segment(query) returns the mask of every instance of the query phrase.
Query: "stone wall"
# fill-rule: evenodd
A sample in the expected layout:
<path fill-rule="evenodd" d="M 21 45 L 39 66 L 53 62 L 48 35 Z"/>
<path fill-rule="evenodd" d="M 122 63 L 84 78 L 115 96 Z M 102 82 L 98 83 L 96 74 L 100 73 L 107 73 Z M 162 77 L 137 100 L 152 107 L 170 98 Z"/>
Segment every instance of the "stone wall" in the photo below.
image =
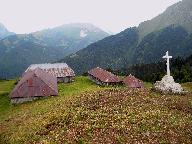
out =
<path fill-rule="evenodd" d="M 88 75 L 88 78 L 92 81 L 99 85 L 103 86 L 116 85 L 120 85 L 123 83 L 115 83 L 117 82 L 113 83 L 103 82 L 97 78 L 92 76 L 93 75 Z"/>
<path fill-rule="evenodd" d="M 88 78 L 92 81 L 99 85 L 104 85 L 100 80 L 95 77 L 91 76 L 93 75 L 88 75 Z"/>
<path fill-rule="evenodd" d="M 62 83 L 69 83 L 73 81 L 74 79 L 74 77 L 58 77 L 57 80 L 57 82 Z"/>
<path fill-rule="evenodd" d="M 12 98 L 11 101 L 12 104 L 18 104 L 31 101 L 38 99 L 40 97 L 28 97 L 24 98 Z"/>

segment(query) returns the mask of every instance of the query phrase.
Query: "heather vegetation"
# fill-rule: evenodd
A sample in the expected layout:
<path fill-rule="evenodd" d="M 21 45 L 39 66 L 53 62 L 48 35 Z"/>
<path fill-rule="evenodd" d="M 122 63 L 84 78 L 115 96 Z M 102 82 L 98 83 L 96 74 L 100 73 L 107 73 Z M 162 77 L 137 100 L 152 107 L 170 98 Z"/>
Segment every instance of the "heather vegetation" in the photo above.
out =
<path fill-rule="evenodd" d="M 8 31 L 0 23 L 0 79 L 5 79 L 0 81 L 0 144 L 25 144 L 31 143 L 36 144 L 81 143 L 164 143 L 192 143 L 192 24 L 192 0 L 183 0 L 168 8 L 165 12 L 156 17 L 151 20 L 143 22 L 137 27 L 128 28 L 117 34 L 109 36 L 109 34 L 90 24 L 71 24 L 28 34 L 15 34 Z M 144 88 L 139 89 L 129 88 L 123 85 L 113 86 L 99 86 L 84 76 L 76 76 L 74 82 L 70 83 L 58 83 L 58 96 L 38 98 L 39 99 L 21 104 L 11 104 L 9 96 L 11 91 L 19 80 L 4 80 L 20 76 L 27 67 L 33 63 L 45 63 L 49 62 L 62 62 L 66 63 L 74 70 L 77 75 L 87 74 L 87 71 L 98 66 L 108 70 L 119 76 L 123 79 L 127 75 L 131 74 L 144 81 Z M 166 83 L 156 83 L 163 88 L 169 89 L 168 93 L 160 93 L 152 89 L 153 83 L 161 79 L 166 73 L 166 64 L 161 60 L 167 50 L 173 58 L 170 63 L 171 74 L 174 78 L 174 80 L 169 76 L 169 68 L 167 79 L 162 80 Z M 170 93 L 169 86 L 181 95 Z M 173 81 L 180 82 L 184 90 L 177 91 L 181 86 Z M 105 82 L 110 82 L 107 77 Z"/>
<path fill-rule="evenodd" d="M 77 77 L 73 83 L 65 84 L 59 84 L 59 96 L 57 97 L 45 98 L 19 105 L 11 105 L 7 103 L 9 107 L 6 108 L 3 113 L 1 110 L 0 125 L 0 143 L 133 143 L 137 142 L 144 143 L 154 142 L 159 143 L 190 143 L 192 140 L 192 97 L 191 93 L 183 96 L 179 95 L 163 95 L 150 91 L 151 85 L 150 83 L 145 83 L 146 89 L 131 89 L 124 87 L 101 87 L 94 84 L 87 77 Z M 3 90 L 7 89 L 6 93 L 8 94 L 13 86 L 15 81 L 1 81 L 0 87 L 4 86 Z M 186 83 L 182 86 L 191 92 L 192 83 Z M 8 100 L 7 95 L 4 98 Z"/>

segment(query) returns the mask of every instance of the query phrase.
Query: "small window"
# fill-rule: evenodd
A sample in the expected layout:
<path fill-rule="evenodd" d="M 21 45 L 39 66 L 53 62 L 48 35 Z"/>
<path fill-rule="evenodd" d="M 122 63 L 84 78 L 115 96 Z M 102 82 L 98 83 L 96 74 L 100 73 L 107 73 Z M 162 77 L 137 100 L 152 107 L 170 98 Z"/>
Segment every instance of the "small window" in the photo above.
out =
<path fill-rule="evenodd" d="M 28 85 L 31 86 L 33 86 L 33 79 L 29 79 L 28 81 Z"/>

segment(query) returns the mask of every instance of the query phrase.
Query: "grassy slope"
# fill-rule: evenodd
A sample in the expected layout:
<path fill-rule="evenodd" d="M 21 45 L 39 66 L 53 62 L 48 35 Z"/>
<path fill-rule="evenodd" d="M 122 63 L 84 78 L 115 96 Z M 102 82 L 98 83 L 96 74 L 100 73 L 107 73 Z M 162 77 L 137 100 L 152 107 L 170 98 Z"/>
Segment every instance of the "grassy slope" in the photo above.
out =
<path fill-rule="evenodd" d="M 192 82 L 190 82 L 186 83 L 182 84 L 182 85 L 184 89 L 190 92 L 192 92 Z"/>
<path fill-rule="evenodd" d="M 10 115 L 16 112 L 17 111 L 25 111 L 24 108 L 30 109 L 30 111 L 35 111 L 33 112 L 40 111 L 48 111 L 50 107 L 48 106 L 51 105 L 58 102 L 56 101 L 65 101 L 66 99 L 67 98 L 73 95 L 76 95 L 82 92 L 100 89 L 100 87 L 95 85 L 91 81 L 84 77 L 77 77 L 75 80 L 75 82 L 70 84 L 59 84 L 58 88 L 59 92 L 59 97 L 51 98 L 43 98 L 40 100 L 35 101 L 37 102 L 29 102 L 25 104 L 14 106 L 10 104 L 10 101 L 8 96 L 10 92 L 13 88 L 14 86 L 15 80 L 5 81 L 1 81 L 0 84 L 0 108 L 1 106 L 0 113 L 0 120 L 9 115 L 4 113 L 10 113 Z M 37 105 L 38 107 L 38 110 L 36 110 L 37 108 L 33 107 Z"/>
<path fill-rule="evenodd" d="M 65 85 L 61 84 L 59 86 L 59 97 L 50 98 L 15 106 L 10 106 L 4 109 L 4 116 L 0 118 L 0 143 L 31 143 L 35 142 L 40 143 L 57 143 L 70 142 L 74 143 L 89 142 L 91 143 L 96 142 L 104 143 L 118 142 L 123 143 L 127 142 L 131 143 L 136 142 L 147 142 L 151 141 L 159 143 L 173 142 L 182 143 L 189 143 L 192 139 L 192 98 L 191 94 L 184 96 L 178 96 L 162 95 L 146 90 L 131 90 L 124 88 L 103 88 L 97 86 L 84 77 L 77 77 L 74 83 Z M 191 82 L 183 85 L 190 90 L 192 86 Z M 12 88 L 12 84 L 8 82 L 10 85 Z M 6 90 L 9 91 L 10 87 Z M 0 114 L 2 114 L 1 109 Z"/>
<path fill-rule="evenodd" d="M 10 139 L 10 142 L 15 142 L 20 141 L 20 140 L 19 136 L 23 137 L 26 133 L 26 135 L 31 132 L 29 130 L 28 132 L 28 127 L 33 129 L 34 126 L 34 128 L 38 128 L 40 123 L 41 125 L 44 119 L 44 118 L 47 114 L 51 114 L 52 111 L 54 111 L 67 100 L 72 96 L 79 95 L 77 94 L 90 91 L 94 91 L 102 88 L 92 83 L 91 81 L 84 77 L 77 77 L 74 83 L 68 84 L 59 84 L 58 88 L 59 90 L 59 96 L 57 97 L 43 98 L 34 102 L 30 102 L 23 104 L 14 106 L 10 104 L 9 103 L 8 93 L 10 92 L 11 88 L 13 88 L 14 84 L 15 81 L 4 81 L 0 82 L 0 92 L 2 93 L 0 96 L 0 108 L 1 106 L 0 113 L 0 144 L 2 140 L 2 133 L 6 132 L 9 135 L 13 134 L 10 136 L 14 139 Z M 18 132 L 18 127 L 22 126 L 22 130 Z M 42 122 L 37 123 L 34 121 L 38 121 L 39 120 Z M 5 124 L 7 128 L 5 130 L 4 128 Z"/>
<path fill-rule="evenodd" d="M 0 117 L 2 117 L 6 112 L 10 110 L 11 107 L 8 96 L 10 91 L 13 87 L 15 82 L 15 80 L 12 80 L 8 81 L 0 81 Z"/>

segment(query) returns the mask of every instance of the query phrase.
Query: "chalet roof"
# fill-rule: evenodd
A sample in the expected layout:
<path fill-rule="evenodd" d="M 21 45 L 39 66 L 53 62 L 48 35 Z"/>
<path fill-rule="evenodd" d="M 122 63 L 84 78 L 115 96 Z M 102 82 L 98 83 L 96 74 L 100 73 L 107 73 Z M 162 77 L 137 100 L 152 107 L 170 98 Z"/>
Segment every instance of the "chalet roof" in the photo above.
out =
<path fill-rule="evenodd" d="M 12 97 L 10 98 L 21 98 L 30 97 L 43 96 L 58 95 L 57 82 L 57 78 L 54 76 L 38 68 L 34 70 L 26 72 L 18 83 L 15 87 L 10 96 Z"/>
<path fill-rule="evenodd" d="M 49 69 L 53 68 L 57 69 L 58 68 L 68 68 L 69 66 L 65 63 L 52 63 L 54 64 L 50 63 L 46 63 L 42 64 L 33 64 L 28 67 L 26 71 L 31 70 L 33 70 L 37 68 L 45 69 Z"/>
<path fill-rule="evenodd" d="M 33 64 L 29 66 L 25 72 L 27 72 L 33 70 L 37 68 L 39 68 L 57 77 L 64 77 L 71 76 L 75 76 L 75 74 L 73 70 L 65 63 L 57 63 L 49 64 L 51 63 L 47 63 L 43 64 Z"/>
<path fill-rule="evenodd" d="M 144 86 L 142 81 L 138 79 L 131 75 L 128 76 L 123 79 L 123 83 L 129 87 L 132 88 L 143 88 Z"/>
<path fill-rule="evenodd" d="M 89 71 L 88 70 L 88 74 L 89 74 L 103 82 L 111 83 L 114 82 L 121 82 L 121 80 L 119 79 L 120 78 L 110 72 L 107 71 L 101 68 L 98 67 L 93 69 Z"/>

